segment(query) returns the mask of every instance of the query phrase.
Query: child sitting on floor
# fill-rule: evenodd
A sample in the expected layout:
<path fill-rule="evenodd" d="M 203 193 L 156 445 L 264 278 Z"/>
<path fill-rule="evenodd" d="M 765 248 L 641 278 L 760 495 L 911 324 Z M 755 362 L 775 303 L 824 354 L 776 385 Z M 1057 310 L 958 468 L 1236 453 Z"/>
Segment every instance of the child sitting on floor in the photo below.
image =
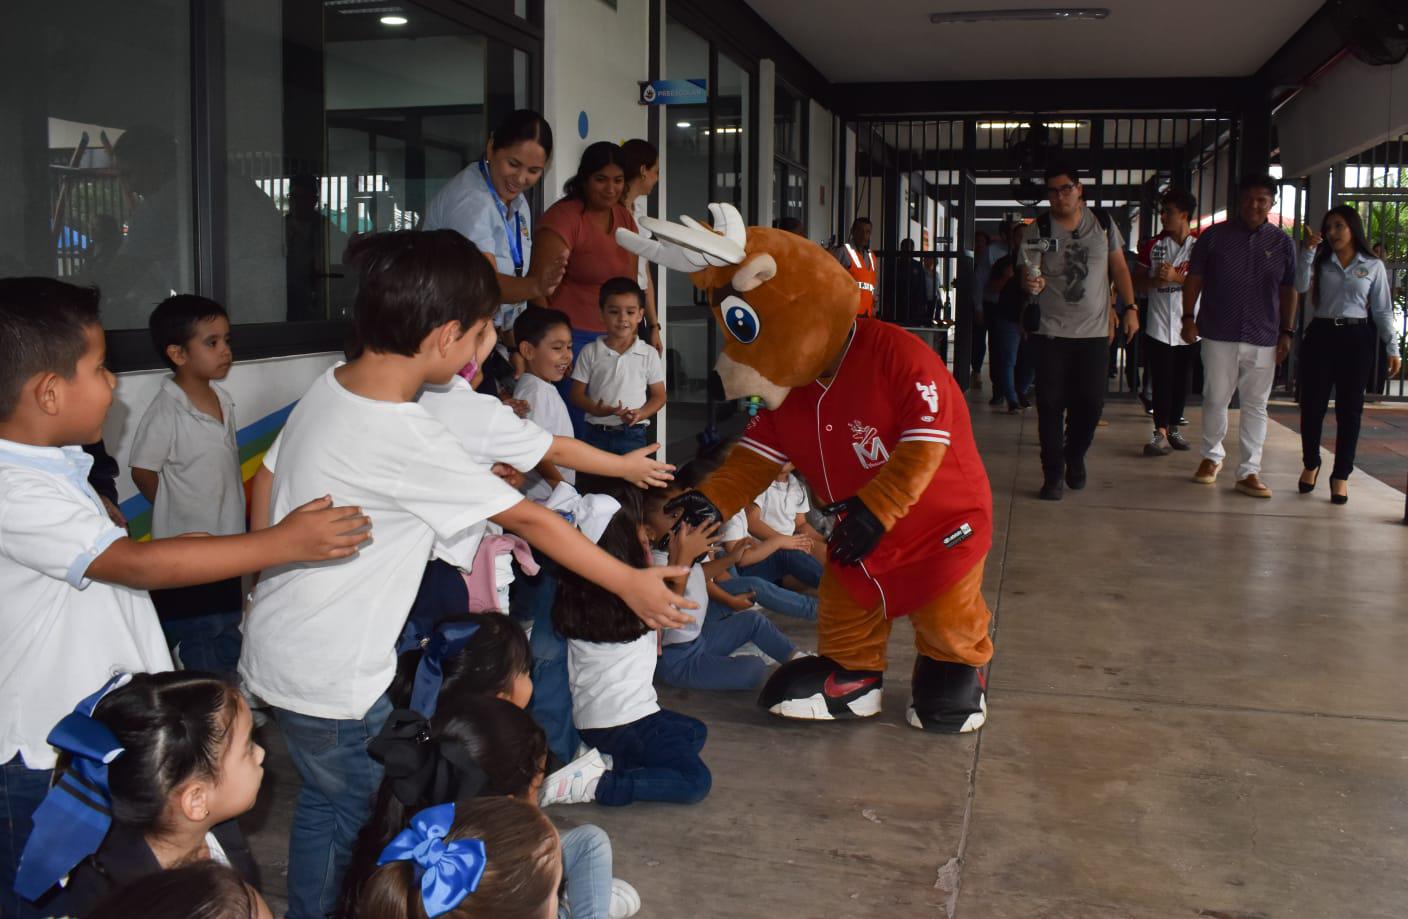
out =
<path fill-rule="evenodd" d="M 696 615 L 694 624 L 664 631 L 656 673 L 665 683 L 683 688 L 731 690 L 759 688 L 767 674 L 766 661 L 751 654 L 732 656 L 751 642 L 775 662 L 786 662 L 801 653 L 764 615 L 755 610 L 736 611 L 708 600 L 706 586 L 710 575 L 731 563 L 731 559 L 696 562 L 710 552 L 716 541 L 717 523 L 691 527 L 663 509 L 675 492 L 659 488 L 647 493 L 644 502 L 645 532 L 651 545 L 653 562 L 658 565 L 690 566 L 689 574 L 674 584 L 675 589 L 699 603 L 708 613 Z"/>
<path fill-rule="evenodd" d="M 786 462 L 774 482 L 746 509 L 748 533 L 764 545 L 790 537 L 800 537 L 808 541 L 804 545 L 792 544 L 769 553 L 762 558 L 745 562 L 739 569 L 740 574 L 763 578 L 786 587 L 789 579 L 802 587 L 815 588 L 819 586 L 827 548 L 825 539 L 807 522 L 806 515 L 810 507 L 806 487 L 795 474 L 793 464 Z"/>
<path fill-rule="evenodd" d="M 147 919 L 273 919 L 272 911 L 260 894 L 234 869 L 212 861 L 203 861 L 181 867 L 145 875 L 110 894 L 90 913 L 88 919 L 130 919 L 135 916 Z"/>
<path fill-rule="evenodd" d="M 575 573 L 563 572 L 553 612 L 554 627 L 567 640 L 569 677 L 574 721 L 584 743 L 593 749 L 557 773 L 544 789 L 542 804 L 595 802 L 607 806 L 621 806 L 640 799 L 695 804 L 708 795 L 712 776 L 700 757 L 708 732 L 701 721 L 660 708 L 653 683 L 660 638 L 599 585 Z M 650 558 L 638 492 L 622 489 L 610 518 L 578 520 L 578 526 L 610 555 L 634 567 L 649 567 Z M 682 576 L 686 571 L 674 567 L 671 576 Z"/>
<path fill-rule="evenodd" d="M 19 867 L 22 879 L 34 871 L 51 871 L 43 880 L 56 883 L 65 871 L 68 880 L 49 908 L 55 915 L 86 917 L 98 902 L 121 886 L 151 873 L 205 859 L 236 868 L 248 883 L 255 879 L 255 864 L 235 819 L 253 807 L 263 778 L 264 750 L 253 740 L 251 713 L 236 687 L 210 674 L 183 671 L 152 674 L 121 674 L 87 699 L 55 729 L 55 743 L 65 754 L 59 769 L 60 778 L 35 815 L 35 827 Z M 101 818 L 94 804 L 110 809 L 110 827 Z"/>
<path fill-rule="evenodd" d="M 532 804 L 509 796 L 439 804 L 418 812 L 380 854 L 378 866 L 364 885 L 358 919 L 420 919 L 426 915 L 451 919 L 550 919 L 557 915 L 557 892 L 563 876 L 558 834 L 546 816 Z"/>
<path fill-rule="evenodd" d="M 223 306 L 204 297 L 188 294 L 170 297 L 153 310 L 149 323 L 153 345 L 174 376 L 166 378 L 138 424 L 130 453 L 132 481 L 152 505 L 151 536 L 161 538 L 198 532 L 216 535 L 234 535 L 246 532 L 244 492 L 233 400 L 215 381 L 225 380 L 231 367 L 230 324 Z M 243 592 L 240 577 L 211 584 L 153 592 L 152 598 L 174 654 L 187 669 L 217 672 L 233 680 L 238 663 Z"/>

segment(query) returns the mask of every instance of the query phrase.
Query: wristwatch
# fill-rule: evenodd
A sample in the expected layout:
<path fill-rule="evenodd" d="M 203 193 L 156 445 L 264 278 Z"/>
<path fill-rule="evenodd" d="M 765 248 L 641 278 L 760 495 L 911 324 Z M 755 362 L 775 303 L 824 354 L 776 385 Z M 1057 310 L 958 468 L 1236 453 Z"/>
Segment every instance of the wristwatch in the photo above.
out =
<path fill-rule="evenodd" d="M 1281 329 L 1279 334 L 1286 336 L 1294 338 L 1295 336 L 1295 330 L 1291 329 Z"/>

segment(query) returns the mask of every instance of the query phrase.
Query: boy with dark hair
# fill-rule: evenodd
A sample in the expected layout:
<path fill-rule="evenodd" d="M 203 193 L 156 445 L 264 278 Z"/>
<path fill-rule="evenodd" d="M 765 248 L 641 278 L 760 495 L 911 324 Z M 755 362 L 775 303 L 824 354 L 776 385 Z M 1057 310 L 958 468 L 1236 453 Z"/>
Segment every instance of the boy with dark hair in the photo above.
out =
<path fill-rule="evenodd" d="M 529 408 L 526 418 L 556 437 L 573 438 L 574 434 L 570 414 L 557 385 L 567 374 L 573 364 L 571 323 L 567 314 L 559 310 L 530 305 L 514 322 L 513 332 L 517 353 L 523 360 L 525 369 L 516 382 L 513 398 L 526 402 Z M 528 475 L 524 488 L 525 494 L 536 500 L 546 500 L 555 483 L 549 473 L 535 470 Z M 577 476 L 571 468 L 558 471 L 558 480 L 575 485 Z"/>
<path fill-rule="evenodd" d="M 78 446 L 99 440 L 116 380 L 106 368 L 104 336 L 98 317 L 98 291 L 44 278 L 0 278 L 0 424 L 0 597 L 0 744 L 0 913 L 9 916 L 38 916 L 13 889 L 19 858 L 32 827 L 32 816 L 49 787 L 56 754 L 48 739 L 50 730 L 115 672 L 167 670 L 172 662 L 147 590 L 229 579 L 270 566 L 351 556 L 365 540 L 366 519 L 356 509 L 332 508 L 330 498 L 318 498 L 261 534 L 195 539 L 134 540 L 112 522 L 86 478 L 93 459 Z"/>
<path fill-rule="evenodd" d="M 158 355 L 175 373 L 166 379 L 139 422 L 129 457 L 132 478 L 140 493 L 152 503 L 151 535 L 159 539 L 194 532 L 231 536 L 245 532 L 245 505 L 233 402 L 228 393 L 213 382 L 225 379 L 231 367 L 230 324 L 225 309 L 215 301 L 186 293 L 168 298 L 155 308 L 148 323 Z M 239 577 L 212 584 L 152 594 L 169 643 L 184 667 L 234 676 L 239 657 L 242 590 Z"/>
<path fill-rule="evenodd" d="M 644 310 L 644 293 L 633 279 L 619 277 L 608 280 L 600 289 L 599 304 L 607 332 L 581 351 L 572 372 L 571 401 L 586 413 L 586 442 L 612 453 L 625 454 L 645 446 L 646 421 L 664 407 L 666 401 L 664 368 L 658 352 L 638 339 L 637 329 Z"/>
<path fill-rule="evenodd" d="M 1162 227 L 1161 234 L 1142 243 L 1134 277 L 1136 289 L 1148 295 L 1148 320 L 1144 330 L 1152 392 L 1154 431 L 1143 451 L 1146 456 L 1165 456 L 1172 450 L 1188 451 L 1192 447 L 1178 429 L 1185 406 L 1196 343 L 1185 342 L 1181 335 L 1182 288 L 1196 240 L 1190 222 L 1197 208 L 1196 198 L 1185 191 L 1171 187 L 1161 198 L 1159 209 Z"/>
<path fill-rule="evenodd" d="M 254 528 L 308 494 L 332 490 L 369 506 L 378 532 L 376 550 L 340 565 L 283 565 L 264 572 L 246 618 L 240 672 L 248 687 L 271 704 L 302 782 L 289 843 L 289 917 L 322 917 L 333 910 L 358 830 L 366 820 L 382 771 L 365 748 L 392 713 L 386 691 L 396 672 L 396 647 L 436 541 L 454 545 L 491 520 L 619 596 L 649 627 L 681 625 L 693 605 L 667 588 L 664 581 L 683 572 L 634 569 L 603 553 L 559 516 L 524 498 L 498 478 L 418 398 L 428 386 L 445 387 L 458 375 L 471 377 L 496 344 L 493 319 L 501 298 L 495 273 L 478 249 L 455 230 L 381 233 L 359 240 L 348 253 L 361 272 L 353 327 L 360 349 L 354 359 L 327 370 L 299 401 L 254 479 L 251 522 Z"/>

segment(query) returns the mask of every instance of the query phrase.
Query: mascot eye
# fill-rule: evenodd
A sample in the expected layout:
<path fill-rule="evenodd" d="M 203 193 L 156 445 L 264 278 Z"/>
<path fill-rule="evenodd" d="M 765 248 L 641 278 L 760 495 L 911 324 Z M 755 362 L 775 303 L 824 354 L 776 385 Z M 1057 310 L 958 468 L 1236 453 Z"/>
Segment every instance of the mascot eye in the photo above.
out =
<path fill-rule="evenodd" d="M 743 300 L 735 296 L 727 296 L 721 305 L 724 324 L 732 336 L 744 344 L 752 343 L 760 333 L 761 323 L 754 309 Z"/>

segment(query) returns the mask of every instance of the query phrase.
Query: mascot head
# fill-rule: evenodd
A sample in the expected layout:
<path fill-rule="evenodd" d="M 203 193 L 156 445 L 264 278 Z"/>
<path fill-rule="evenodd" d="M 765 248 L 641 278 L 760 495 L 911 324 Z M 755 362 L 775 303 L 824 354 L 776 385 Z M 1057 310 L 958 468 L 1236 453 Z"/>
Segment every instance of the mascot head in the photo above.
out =
<path fill-rule="evenodd" d="M 687 216 L 678 224 L 646 217 L 639 222 L 655 238 L 649 238 L 618 228 L 617 241 L 626 249 L 670 269 L 688 273 L 695 287 L 709 292 L 714 317 L 725 332 L 725 343 L 716 367 L 728 399 L 758 395 L 769 409 L 777 409 L 791 389 L 812 382 L 831 364 L 844 345 L 858 310 L 860 291 L 852 278 L 825 249 L 795 234 L 775 229 L 745 227 L 739 212 L 730 204 L 709 204 L 714 228 L 705 227 Z"/>

